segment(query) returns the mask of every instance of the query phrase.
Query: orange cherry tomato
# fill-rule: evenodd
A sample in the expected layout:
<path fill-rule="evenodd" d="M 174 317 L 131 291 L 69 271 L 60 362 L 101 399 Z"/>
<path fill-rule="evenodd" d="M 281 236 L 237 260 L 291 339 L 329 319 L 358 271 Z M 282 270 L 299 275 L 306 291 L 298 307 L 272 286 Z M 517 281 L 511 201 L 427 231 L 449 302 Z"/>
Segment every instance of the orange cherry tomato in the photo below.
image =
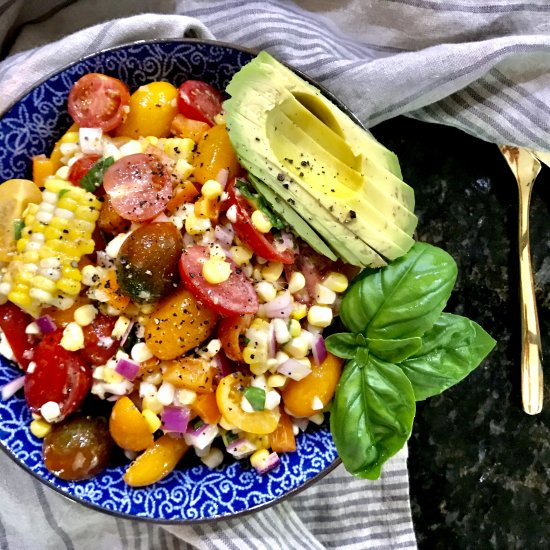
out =
<path fill-rule="evenodd" d="M 230 424 L 234 425 L 240 430 L 254 434 L 263 435 L 272 433 L 276 430 L 280 417 L 279 409 L 250 412 L 245 412 L 242 408 L 241 403 L 244 389 L 250 385 L 251 377 L 246 377 L 240 373 L 234 373 L 223 378 L 220 382 L 216 391 L 216 398 L 219 409 L 224 419 Z"/>
<path fill-rule="evenodd" d="M 273 451 L 278 453 L 283 452 L 291 452 L 296 450 L 296 442 L 293 430 L 293 425 L 289 416 L 283 411 L 281 411 L 281 416 L 276 430 L 270 434 L 270 446 Z"/>
<path fill-rule="evenodd" d="M 244 348 L 244 342 L 240 341 L 244 338 L 244 334 L 250 325 L 254 316 L 251 314 L 242 314 L 242 315 L 223 318 L 220 322 L 217 332 L 218 336 L 222 343 L 222 348 L 228 358 L 234 361 L 243 361 L 242 349 Z"/>
<path fill-rule="evenodd" d="M 165 210 L 168 215 L 172 215 L 178 207 L 185 203 L 193 201 L 200 193 L 196 186 L 191 182 L 186 180 L 181 184 L 174 188 L 173 195 L 169 202 L 167 204 Z"/>
<path fill-rule="evenodd" d="M 342 360 L 329 353 L 323 362 L 319 365 L 312 365 L 312 372 L 307 376 L 299 381 L 290 380 L 282 392 L 282 399 L 286 408 L 290 414 L 296 417 L 309 417 L 320 411 L 313 408 L 314 397 L 318 397 L 325 407 L 332 400 L 341 372 L 342 364 Z"/>
<path fill-rule="evenodd" d="M 156 442 L 135 460 L 128 468 L 124 476 L 124 481 L 129 485 L 135 487 L 146 486 L 159 481 L 172 472 L 189 447 L 182 438 L 176 438 L 166 434 L 159 438 Z"/>
<path fill-rule="evenodd" d="M 44 181 L 47 177 L 51 176 L 55 173 L 54 166 L 54 162 L 49 158 L 42 154 L 43 155 L 32 156 L 32 178 L 34 183 L 39 187 L 44 186 Z"/>
<path fill-rule="evenodd" d="M 230 143 L 226 127 L 225 125 L 216 125 L 203 134 L 197 144 L 196 150 L 193 162 L 195 168 L 193 174 L 195 180 L 203 185 L 207 180 L 216 178 L 222 169 L 229 169 L 229 174 L 228 179 L 230 180 L 239 174 L 241 170 L 238 160 Z"/>
<path fill-rule="evenodd" d="M 157 358 L 168 360 L 173 359 L 198 346 L 210 336 L 214 329 L 218 318 L 217 314 L 198 302 L 190 292 L 181 285 L 175 292 L 160 301 L 156 309 L 150 317 L 145 326 L 145 341 L 148 347 Z"/>
<path fill-rule="evenodd" d="M 209 362 L 201 358 L 187 357 L 164 362 L 165 370 L 162 378 L 177 387 L 184 388 L 200 393 L 205 393 L 212 392 L 214 388 L 213 384 L 216 373 L 215 367 L 212 367 Z"/>
<path fill-rule="evenodd" d="M 191 410 L 201 418 L 205 423 L 212 424 L 217 424 L 221 418 L 221 414 L 218 407 L 215 393 L 208 393 L 206 394 L 197 394 L 195 401 L 191 405 Z"/>
<path fill-rule="evenodd" d="M 112 409 L 109 424 L 109 430 L 113 439 L 118 446 L 126 450 L 137 451 L 141 451 L 152 446 L 154 442 L 153 435 L 145 419 L 130 398 L 126 396 L 122 396 L 117 401 Z"/>

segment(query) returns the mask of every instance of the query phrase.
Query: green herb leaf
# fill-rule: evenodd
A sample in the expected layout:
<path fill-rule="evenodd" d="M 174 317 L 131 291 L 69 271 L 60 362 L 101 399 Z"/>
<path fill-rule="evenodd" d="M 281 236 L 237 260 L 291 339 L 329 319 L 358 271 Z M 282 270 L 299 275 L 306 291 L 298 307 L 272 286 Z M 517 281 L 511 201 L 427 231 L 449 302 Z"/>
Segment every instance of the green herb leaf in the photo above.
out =
<path fill-rule="evenodd" d="M 376 479 L 380 476 L 383 463 L 401 449 L 410 436 L 415 412 L 415 402 L 413 389 L 408 379 L 398 366 L 380 360 L 368 354 L 366 348 L 360 348 L 361 356 L 347 362 L 338 385 L 331 411 L 330 425 L 333 437 L 339 454 L 347 470 L 358 477 Z"/>
<path fill-rule="evenodd" d="M 411 337 L 411 338 L 392 340 L 375 339 L 367 338 L 367 345 L 371 353 L 375 355 L 382 360 L 397 364 L 400 363 L 415 353 L 421 348 L 422 340 L 420 337 Z"/>
<path fill-rule="evenodd" d="M 255 208 L 262 211 L 269 220 L 272 226 L 276 229 L 284 229 L 287 225 L 282 218 L 277 215 L 271 208 L 268 202 L 260 195 L 253 193 L 250 189 L 247 181 L 239 178 L 235 179 L 235 185 L 242 195 L 254 204 Z"/>
<path fill-rule="evenodd" d="M 25 226 L 24 220 L 22 219 L 16 219 L 13 221 L 14 237 L 16 241 L 20 239 L 22 234 L 22 231 Z"/>
<path fill-rule="evenodd" d="M 88 172 L 84 175 L 80 181 L 80 186 L 86 190 L 92 193 L 102 185 L 105 172 L 115 162 L 113 157 L 106 157 L 108 158 L 101 159 L 94 163 Z"/>
<path fill-rule="evenodd" d="M 351 359 L 355 357 L 358 345 L 356 335 L 352 333 L 337 333 L 329 336 L 325 339 L 325 345 L 327 350 L 335 356 L 345 359 Z"/>
<path fill-rule="evenodd" d="M 430 331 L 424 334 L 421 347 L 419 351 L 399 365 L 411 382 L 415 395 L 416 400 L 422 400 L 442 392 L 465 378 L 471 371 L 475 369 L 494 347 L 496 342 L 483 328 L 476 323 L 464 317 L 443 312 Z"/>
<path fill-rule="evenodd" d="M 376 271 L 370 271 L 356 280 L 347 291 L 342 301 L 340 315 L 344 324 L 350 331 L 363 333 L 367 338 L 374 339 L 397 340 L 420 336 L 430 329 L 444 308 L 454 285 L 457 274 L 456 264 L 451 256 L 443 250 L 428 244 L 417 242 L 410 251 L 387 266 Z"/>
<path fill-rule="evenodd" d="M 264 389 L 258 387 L 250 386 L 245 389 L 243 393 L 246 398 L 252 407 L 256 411 L 262 411 L 265 409 L 265 405 L 266 393 Z"/>

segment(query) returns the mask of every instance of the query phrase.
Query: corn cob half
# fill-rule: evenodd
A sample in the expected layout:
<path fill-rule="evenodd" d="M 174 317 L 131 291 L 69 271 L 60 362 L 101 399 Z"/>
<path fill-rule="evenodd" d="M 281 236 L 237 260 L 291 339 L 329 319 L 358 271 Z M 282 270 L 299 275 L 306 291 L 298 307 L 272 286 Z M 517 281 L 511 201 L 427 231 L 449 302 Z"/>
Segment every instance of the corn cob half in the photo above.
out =
<path fill-rule="evenodd" d="M 101 205 L 100 201 L 92 194 L 61 179 L 55 177 L 46 179 L 41 204 L 29 204 L 24 214 L 24 222 L 25 226 L 17 243 L 17 252 L 14 258 L 6 267 L 0 283 L 0 299 L 8 299 L 32 315 L 37 317 L 43 307 L 52 306 L 62 309 L 70 308 L 81 289 L 81 274 L 78 264 L 83 255 L 93 253 L 94 243 L 92 236 Z"/>

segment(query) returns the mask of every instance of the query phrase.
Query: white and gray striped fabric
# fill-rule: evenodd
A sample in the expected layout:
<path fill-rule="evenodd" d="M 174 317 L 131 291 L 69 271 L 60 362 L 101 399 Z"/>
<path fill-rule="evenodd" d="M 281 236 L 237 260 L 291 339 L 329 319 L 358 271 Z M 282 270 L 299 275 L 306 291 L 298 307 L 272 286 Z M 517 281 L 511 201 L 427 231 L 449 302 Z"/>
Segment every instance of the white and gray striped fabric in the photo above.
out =
<path fill-rule="evenodd" d="M 550 3 L 546 0 L 505 1 L 453 0 L 302 0 L 294 3 L 281 0 L 260 1 L 106 0 L 44 0 L 40 2 L 0 1 L 0 37 L 6 59 L 0 63 L 0 112 L 33 82 L 69 62 L 100 49 L 140 39 L 194 36 L 220 39 L 256 49 L 265 49 L 324 83 L 369 126 L 400 114 L 431 122 L 452 125 L 487 141 L 548 149 L 550 90 Z M 354 480 L 340 467 L 312 488 L 272 508 L 238 519 L 191 527 L 154 525 L 116 519 L 78 506 L 45 488 L 21 471 L 5 457 L 0 455 L 0 547 L 16 549 L 57 548 L 124 548 L 317 549 L 416 548 L 411 518 L 406 463 L 406 448 L 389 462 L 379 482 Z"/>

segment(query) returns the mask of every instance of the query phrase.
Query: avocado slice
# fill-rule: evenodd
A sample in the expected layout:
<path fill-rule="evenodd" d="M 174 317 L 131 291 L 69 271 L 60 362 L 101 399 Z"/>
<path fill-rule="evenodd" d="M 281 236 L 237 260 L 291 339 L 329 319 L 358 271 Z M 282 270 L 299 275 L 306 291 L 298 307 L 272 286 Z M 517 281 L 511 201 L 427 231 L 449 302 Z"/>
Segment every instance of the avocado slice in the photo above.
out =
<path fill-rule="evenodd" d="M 281 211 L 283 204 L 287 214 L 281 214 L 301 237 L 322 253 L 328 248 L 347 262 L 360 266 L 379 266 L 406 253 L 414 243 L 412 237 L 417 221 L 414 211 L 414 192 L 402 179 L 397 158 L 321 94 L 321 92 L 275 60 L 265 52 L 261 53 L 235 75 L 226 90 L 231 98 L 224 103 L 230 139 L 242 164 L 252 175 L 261 180 L 258 190 L 273 204 L 276 199 Z M 298 223 L 294 213 L 304 219 L 306 225 Z M 271 191 L 262 191 L 261 182 Z M 327 246 L 321 246 L 320 241 L 324 240 Z"/>

